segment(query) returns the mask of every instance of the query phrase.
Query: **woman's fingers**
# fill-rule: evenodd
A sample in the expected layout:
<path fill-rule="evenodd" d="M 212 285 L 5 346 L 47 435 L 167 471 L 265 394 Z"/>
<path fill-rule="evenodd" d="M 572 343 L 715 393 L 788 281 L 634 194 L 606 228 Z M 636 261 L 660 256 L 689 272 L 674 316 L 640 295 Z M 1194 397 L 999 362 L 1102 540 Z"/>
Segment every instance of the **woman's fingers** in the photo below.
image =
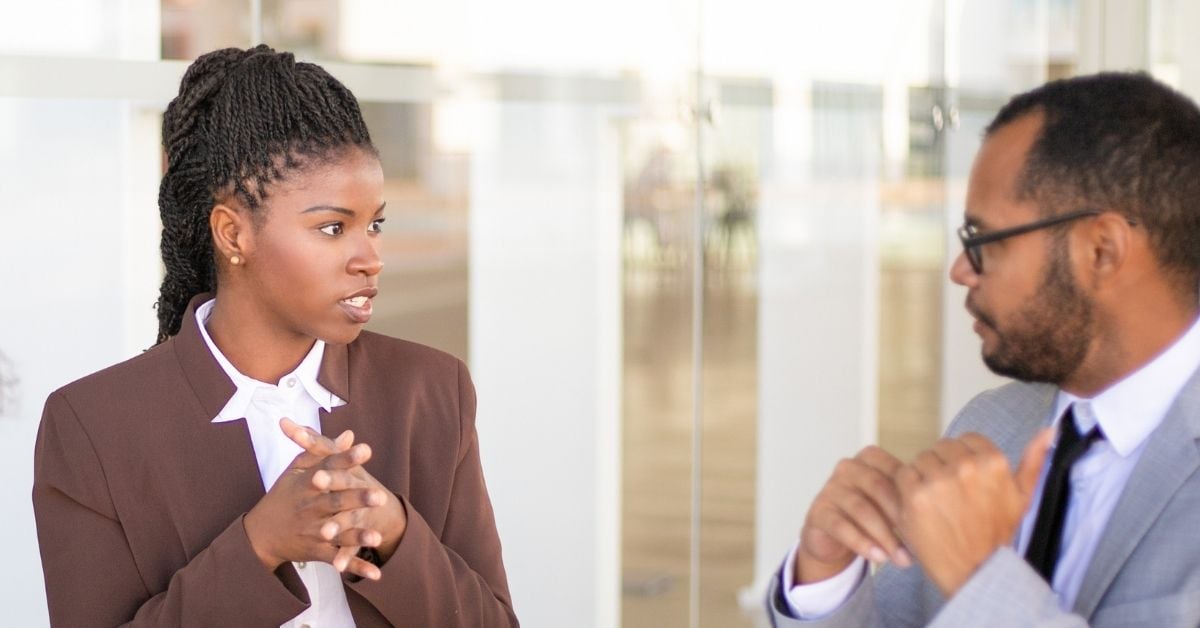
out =
<path fill-rule="evenodd" d="M 313 498 L 311 505 L 317 512 L 326 517 L 335 516 L 342 512 L 381 506 L 386 503 L 387 497 L 383 490 L 375 488 L 354 488 L 350 489 L 322 493 Z"/>
<path fill-rule="evenodd" d="M 321 527 L 321 538 L 343 548 L 352 546 L 359 547 L 378 547 L 382 542 L 382 534 L 375 530 L 356 527 L 351 527 L 344 529 L 335 521 L 331 520 Z M 335 560 L 334 566 L 340 566 Z"/>
<path fill-rule="evenodd" d="M 344 546 L 338 547 L 331 544 L 324 544 L 307 559 L 329 563 L 342 573 L 347 573 L 371 580 L 379 580 L 381 576 L 379 568 L 369 562 L 356 557 L 360 547 L 352 546 Z"/>
<path fill-rule="evenodd" d="M 382 575 L 380 569 L 371 563 L 355 556 L 349 560 L 345 569 L 341 570 L 345 573 L 350 573 L 366 579 L 376 581 L 380 579 Z"/>
<path fill-rule="evenodd" d="M 321 468 L 329 470 L 344 470 L 359 466 L 365 463 L 371 458 L 372 452 L 370 446 L 362 443 L 360 443 L 349 448 L 349 449 L 328 455 L 320 463 Z"/>
<path fill-rule="evenodd" d="M 307 452 L 316 456 L 323 457 L 347 450 L 353 445 L 354 435 L 349 429 L 341 433 L 337 438 L 332 440 L 310 428 L 298 424 L 284 416 L 279 422 L 280 428 L 288 438 Z"/>
<path fill-rule="evenodd" d="M 347 568 L 352 560 L 357 556 L 360 546 L 350 544 L 343 545 L 338 548 L 334 558 L 331 564 L 340 572 L 344 572 Z"/>
<path fill-rule="evenodd" d="M 319 469 L 312 474 L 312 486 L 320 491 L 340 491 L 355 488 L 369 488 L 375 485 L 366 478 L 352 470 L 324 469 Z"/>

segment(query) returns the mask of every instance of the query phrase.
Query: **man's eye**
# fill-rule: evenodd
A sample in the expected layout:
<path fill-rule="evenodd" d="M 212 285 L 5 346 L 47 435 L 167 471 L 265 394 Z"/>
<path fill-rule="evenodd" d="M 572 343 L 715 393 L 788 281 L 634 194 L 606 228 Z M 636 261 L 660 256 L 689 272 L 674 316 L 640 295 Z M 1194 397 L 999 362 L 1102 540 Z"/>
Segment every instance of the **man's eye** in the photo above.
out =
<path fill-rule="evenodd" d="M 327 235 L 334 236 L 341 235 L 343 231 L 343 227 L 341 223 L 333 223 L 335 224 L 326 225 L 319 228 L 319 230 Z"/>
<path fill-rule="evenodd" d="M 387 220 L 383 218 L 379 218 L 371 222 L 368 231 L 371 233 L 378 233 L 382 232 L 383 224 Z"/>

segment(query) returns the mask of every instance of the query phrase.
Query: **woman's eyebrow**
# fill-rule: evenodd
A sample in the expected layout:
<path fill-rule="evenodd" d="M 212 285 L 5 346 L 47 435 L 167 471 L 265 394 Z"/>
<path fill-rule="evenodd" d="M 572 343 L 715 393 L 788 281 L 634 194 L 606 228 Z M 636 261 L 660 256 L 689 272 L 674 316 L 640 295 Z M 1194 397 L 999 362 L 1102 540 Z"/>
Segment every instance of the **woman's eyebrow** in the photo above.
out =
<path fill-rule="evenodd" d="M 301 212 L 303 214 L 321 211 L 330 211 L 349 216 L 353 216 L 355 212 L 349 209 L 335 206 L 325 205 L 317 205 L 306 209 Z"/>
<path fill-rule="evenodd" d="M 356 214 L 353 210 L 341 207 L 328 205 L 318 205 L 305 209 L 300 213 L 304 214 L 321 211 L 330 211 L 352 217 Z M 382 213 L 386 205 L 386 201 L 378 207 L 374 212 L 375 215 Z"/>

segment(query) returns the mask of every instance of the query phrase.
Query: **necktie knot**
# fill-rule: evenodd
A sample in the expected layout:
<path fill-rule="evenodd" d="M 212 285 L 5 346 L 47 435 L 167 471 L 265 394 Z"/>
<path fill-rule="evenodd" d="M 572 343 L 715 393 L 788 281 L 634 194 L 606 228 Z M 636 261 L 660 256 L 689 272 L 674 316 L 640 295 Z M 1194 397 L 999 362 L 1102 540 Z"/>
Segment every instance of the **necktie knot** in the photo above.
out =
<path fill-rule="evenodd" d="M 1059 436 L 1052 461 L 1052 465 L 1060 460 L 1067 465 L 1071 465 L 1090 449 L 1091 445 L 1098 440 L 1103 439 L 1103 435 L 1098 426 L 1094 427 L 1085 434 L 1080 434 L 1077 424 L 1074 418 L 1073 408 L 1068 407 L 1060 423 Z"/>

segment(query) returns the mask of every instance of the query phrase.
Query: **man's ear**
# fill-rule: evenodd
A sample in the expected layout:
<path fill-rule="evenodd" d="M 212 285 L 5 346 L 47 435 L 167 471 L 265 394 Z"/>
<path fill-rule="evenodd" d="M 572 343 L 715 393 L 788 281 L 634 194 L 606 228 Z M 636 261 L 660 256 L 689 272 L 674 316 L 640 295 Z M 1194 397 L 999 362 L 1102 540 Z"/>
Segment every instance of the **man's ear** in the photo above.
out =
<path fill-rule="evenodd" d="M 1098 215 L 1087 228 L 1078 230 L 1084 239 L 1085 264 L 1084 269 L 1093 279 L 1096 284 L 1104 283 L 1119 273 L 1122 268 L 1128 264 L 1133 244 L 1133 226 L 1119 213 L 1110 211 Z"/>
<path fill-rule="evenodd" d="M 244 264 L 253 248 L 253 231 L 248 212 L 234 207 L 230 204 L 218 203 L 211 212 L 209 222 L 215 252 L 220 264 Z"/>

